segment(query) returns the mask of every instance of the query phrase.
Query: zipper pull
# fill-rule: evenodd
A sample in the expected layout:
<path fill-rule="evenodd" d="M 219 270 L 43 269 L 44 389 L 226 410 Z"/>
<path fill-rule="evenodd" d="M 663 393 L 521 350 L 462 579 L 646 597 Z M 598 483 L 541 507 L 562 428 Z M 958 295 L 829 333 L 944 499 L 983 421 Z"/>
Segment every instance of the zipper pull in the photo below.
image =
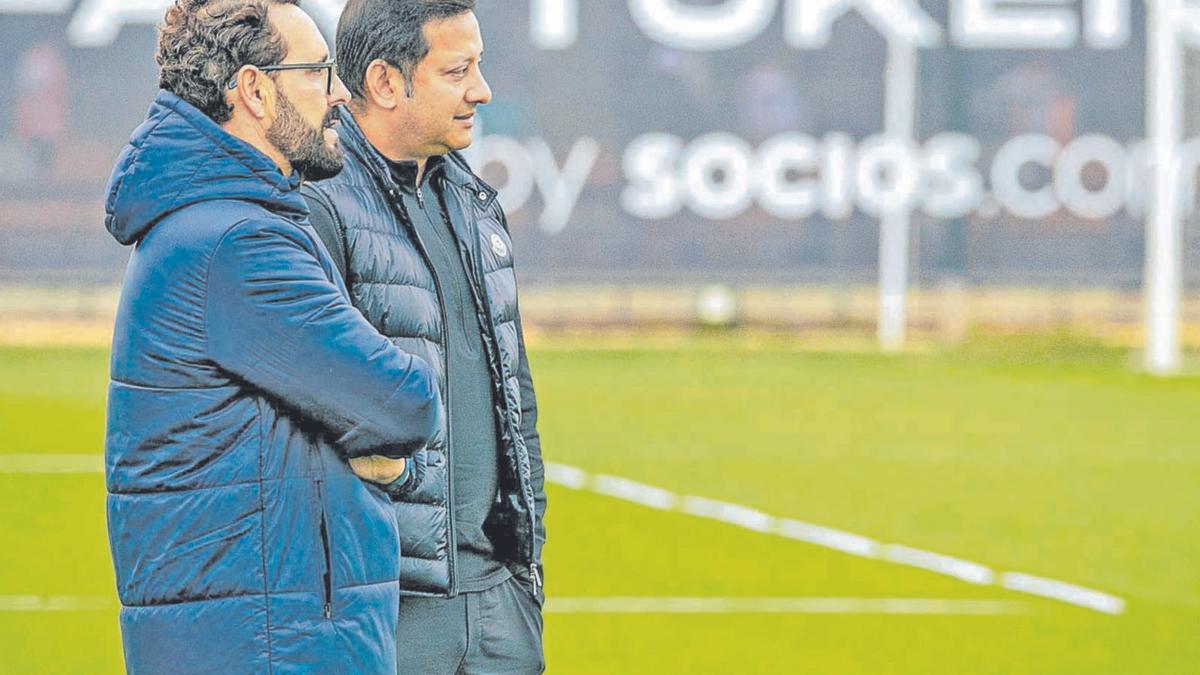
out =
<path fill-rule="evenodd" d="M 535 593 L 538 588 L 542 587 L 542 582 L 541 577 L 536 564 L 531 564 L 530 566 L 531 578 L 533 582 Z"/>
<path fill-rule="evenodd" d="M 324 619 L 332 619 L 332 605 L 329 601 L 324 604 Z"/>
<path fill-rule="evenodd" d="M 425 208 L 425 203 L 423 197 L 423 193 L 420 185 L 418 185 L 416 189 L 416 199 L 421 209 L 424 210 Z"/>

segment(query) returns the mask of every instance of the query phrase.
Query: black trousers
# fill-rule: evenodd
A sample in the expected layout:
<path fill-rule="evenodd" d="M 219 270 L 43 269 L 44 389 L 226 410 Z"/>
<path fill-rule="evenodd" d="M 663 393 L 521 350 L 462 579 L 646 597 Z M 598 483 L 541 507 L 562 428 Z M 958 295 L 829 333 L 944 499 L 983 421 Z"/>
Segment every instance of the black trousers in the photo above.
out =
<path fill-rule="evenodd" d="M 398 674 L 405 675 L 536 675 L 545 671 L 542 641 L 543 625 L 540 594 L 536 599 L 530 586 L 513 577 L 489 590 L 462 594 L 453 598 L 402 597 L 400 603 L 397 642 Z"/>

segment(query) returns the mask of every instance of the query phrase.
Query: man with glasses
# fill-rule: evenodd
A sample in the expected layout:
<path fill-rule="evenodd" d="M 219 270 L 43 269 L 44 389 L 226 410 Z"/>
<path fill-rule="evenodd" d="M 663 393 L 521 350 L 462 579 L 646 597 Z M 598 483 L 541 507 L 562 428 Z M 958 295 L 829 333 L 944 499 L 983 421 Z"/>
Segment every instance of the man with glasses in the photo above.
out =
<path fill-rule="evenodd" d="M 301 180 L 333 176 L 342 166 L 332 110 L 348 99 L 317 27 L 293 0 L 176 0 L 159 31 L 160 93 L 119 159 L 108 188 L 105 224 L 118 242 L 135 245 L 125 277 L 113 340 L 106 448 L 107 509 L 126 668 L 130 673 L 381 673 L 394 671 L 400 541 L 388 493 L 402 494 L 417 487 L 417 463 L 405 461 L 427 445 L 443 414 L 431 365 L 391 345 L 351 306 L 340 275 L 307 221 L 308 210 L 298 191 Z"/>
<path fill-rule="evenodd" d="M 261 72 L 276 72 L 294 70 L 303 70 L 325 73 L 326 84 L 325 89 L 327 97 L 332 97 L 334 93 L 334 83 L 336 76 L 336 61 L 322 61 L 310 63 L 296 63 L 262 66 L 256 68 Z M 238 85 L 238 79 L 235 74 L 226 85 L 231 90 L 235 90 Z"/>
<path fill-rule="evenodd" d="M 346 277 L 352 300 L 373 325 L 400 347 L 426 358 L 437 372 L 448 414 L 424 453 L 427 469 L 418 491 L 392 492 L 402 548 L 398 634 L 399 672 L 426 675 L 462 673 L 539 673 L 544 667 L 542 644 L 542 551 L 546 505 L 536 403 L 521 326 L 511 243 L 496 191 L 479 179 L 457 152 L 471 144 L 477 108 L 491 101 L 491 91 L 481 72 L 483 43 L 472 0 L 349 0 L 340 19 L 336 38 L 340 72 L 354 97 L 340 119 L 346 169 L 336 177 L 304 186 L 314 225 Z"/>

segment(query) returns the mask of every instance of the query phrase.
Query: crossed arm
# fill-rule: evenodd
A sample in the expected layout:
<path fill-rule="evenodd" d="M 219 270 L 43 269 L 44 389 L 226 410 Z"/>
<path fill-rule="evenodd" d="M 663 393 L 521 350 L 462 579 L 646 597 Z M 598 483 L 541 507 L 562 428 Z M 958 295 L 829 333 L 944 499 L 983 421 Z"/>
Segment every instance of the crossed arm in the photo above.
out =
<path fill-rule="evenodd" d="M 331 281 L 318 256 L 325 255 L 304 230 L 286 223 L 244 221 L 229 228 L 212 255 L 208 277 L 208 305 L 205 312 L 208 354 L 218 365 L 267 394 L 298 415 L 319 424 L 361 477 L 385 483 L 398 477 L 403 469 L 401 460 L 428 444 L 442 413 L 434 372 L 424 360 L 399 350 L 375 330 L 349 302 L 342 290 Z"/>

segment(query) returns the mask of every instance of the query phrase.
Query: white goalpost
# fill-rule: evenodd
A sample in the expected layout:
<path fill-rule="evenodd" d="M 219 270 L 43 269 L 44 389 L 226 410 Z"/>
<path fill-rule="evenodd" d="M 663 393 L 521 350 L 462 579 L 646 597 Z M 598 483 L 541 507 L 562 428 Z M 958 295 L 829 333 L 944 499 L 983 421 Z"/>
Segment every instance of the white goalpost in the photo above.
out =
<path fill-rule="evenodd" d="M 910 237 L 912 206 L 906 198 L 883 208 L 879 216 L 880 229 L 878 266 L 879 270 L 879 307 L 877 333 L 879 347 L 886 352 L 895 352 L 903 349 L 906 339 L 907 317 L 906 304 L 909 282 Z M 906 149 L 911 146 L 916 133 L 917 94 L 919 90 L 917 45 L 913 41 L 892 37 L 888 42 L 885 82 L 884 128 L 888 142 L 898 149 Z"/>
<path fill-rule="evenodd" d="M 1200 7 L 1186 0 L 1146 0 L 1146 132 L 1151 164 L 1145 225 L 1144 304 L 1144 367 L 1153 374 L 1168 375 L 1178 372 L 1182 365 L 1183 231 L 1183 212 L 1179 150 L 1183 139 L 1184 49 L 1183 30 L 1200 33 Z M 902 350 L 906 338 L 909 248 L 911 209 L 906 206 L 886 209 L 880 214 L 878 343 L 882 351 L 892 352 Z M 885 102 L 885 134 L 892 142 L 907 143 L 912 140 L 919 85 L 916 46 L 894 39 L 889 41 Z"/>
<path fill-rule="evenodd" d="M 1146 114 L 1147 135 L 1151 159 L 1151 196 L 1146 218 L 1146 257 L 1144 277 L 1145 317 L 1145 367 L 1154 374 L 1167 375 L 1179 371 L 1182 362 L 1181 348 L 1183 247 L 1182 206 L 1179 198 L 1180 172 L 1178 149 L 1182 140 L 1183 96 L 1183 47 L 1178 27 L 1185 20 L 1179 0 L 1147 0 Z"/>

